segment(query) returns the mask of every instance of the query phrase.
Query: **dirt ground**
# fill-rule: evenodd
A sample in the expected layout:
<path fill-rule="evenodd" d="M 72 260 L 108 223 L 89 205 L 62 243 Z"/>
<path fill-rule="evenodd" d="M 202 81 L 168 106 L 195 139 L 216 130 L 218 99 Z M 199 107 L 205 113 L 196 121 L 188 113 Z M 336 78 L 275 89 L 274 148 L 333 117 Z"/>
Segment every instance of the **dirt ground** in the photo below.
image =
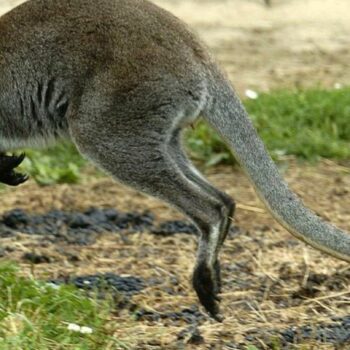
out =
<path fill-rule="evenodd" d="M 350 50 L 350 38 L 348 34 L 350 29 L 350 3 L 346 0 L 272 0 L 272 7 L 265 7 L 262 0 L 157 0 L 158 4 L 162 5 L 194 27 L 205 41 L 228 72 L 232 81 L 240 92 L 248 88 L 263 90 L 279 87 L 292 86 L 312 86 L 316 85 L 331 86 L 337 83 L 348 84 L 350 76 L 349 64 Z"/>
<path fill-rule="evenodd" d="M 235 198 L 238 205 L 234 223 L 236 229 L 230 236 L 222 252 L 223 288 L 222 310 L 226 318 L 221 325 L 204 316 L 194 323 L 188 323 L 182 319 L 173 322 L 168 318 L 137 317 L 130 309 L 119 311 L 113 317 L 120 325 L 115 332 L 121 339 L 132 343 L 134 349 L 227 349 L 244 348 L 244 344 L 253 343 L 260 349 L 269 349 L 277 331 L 310 326 L 317 330 L 339 318 L 350 315 L 350 270 L 348 265 L 318 252 L 299 242 L 278 225 L 265 210 L 243 173 L 229 167 L 209 169 L 207 173 L 210 180 Z M 350 3 L 346 0 L 274 0 L 270 9 L 258 0 L 156 0 L 157 3 L 170 10 L 195 28 L 226 69 L 240 93 L 248 88 L 260 91 L 285 86 L 306 86 L 318 84 L 329 87 L 337 83 L 347 85 L 350 80 Z M 39 278 L 56 278 L 69 275 L 81 275 L 110 272 L 141 277 L 147 281 L 161 281 L 154 284 L 150 283 L 142 293 L 133 296 L 132 301 L 138 309 L 161 315 L 195 307 L 198 303 L 189 283 L 194 262 L 196 242 L 195 236 L 183 234 L 161 237 L 146 232 L 129 234 L 125 238 L 111 233 L 101 234 L 94 243 L 83 246 L 64 243 L 53 244 L 41 236 L 19 234 L 2 238 L 3 259 L 19 261 L 24 274 L 33 273 Z M 17 189 L 7 189 L 1 193 L 0 214 L 18 207 L 33 213 L 41 213 L 54 209 L 70 211 L 85 210 L 91 207 L 112 208 L 128 212 L 148 210 L 155 214 L 157 221 L 183 219 L 180 214 L 158 201 L 116 184 L 107 177 L 87 180 L 81 185 L 59 185 L 42 188 L 31 182 Z M 298 164 L 292 161 L 282 165 L 281 169 L 292 188 L 319 214 L 342 228 L 350 230 L 350 168 L 326 160 L 316 166 Z M 350 343 L 326 344 L 315 336 L 305 349 L 349 349 Z M 34 265 L 23 260 L 22 255 L 29 252 L 50 256 L 50 262 Z M 0 14 L 22 1 L 0 0 Z M 197 327 L 202 339 L 194 341 L 190 327 Z"/>
<path fill-rule="evenodd" d="M 182 234 L 160 236 L 152 234 L 148 231 L 122 234 L 107 233 L 98 235 L 94 242 L 82 245 L 61 241 L 53 241 L 44 235 L 22 234 L 20 228 L 15 235 L 2 235 L 1 243 L 3 260 L 18 261 L 24 274 L 34 274 L 37 278 L 53 279 L 102 273 L 113 273 L 124 276 L 141 277 L 146 283 L 146 289 L 129 299 L 130 307 L 117 311 L 112 318 L 119 323 L 115 333 L 120 339 L 132 344 L 132 349 L 245 349 L 244 344 L 253 343 L 260 349 L 272 349 L 274 340 L 284 333 L 281 342 L 283 349 L 292 349 L 291 345 L 282 342 L 292 332 L 304 334 L 303 326 L 315 333 L 309 340 L 293 340 L 298 344 L 307 343 L 306 347 L 299 349 L 347 349 L 349 345 L 343 334 L 350 334 L 348 323 L 344 323 L 350 312 L 350 270 L 347 264 L 322 254 L 298 241 L 278 225 L 264 209 L 244 175 L 228 167 L 211 170 L 208 174 L 209 180 L 237 199 L 238 207 L 234 222 L 235 229 L 230 235 L 222 252 L 223 290 L 221 307 L 226 318 L 222 324 L 217 323 L 197 311 L 197 301 L 190 284 L 190 279 L 195 257 L 196 239 L 194 235 Z M 8 190 L 1 194 L 0 212 L 20 208 L 32 213 L 42 213 L 56 209 L 67 211 L 84 211 L 90 207 L 111 208 L 127 212 L 140 212 L 149 211 L 155 215 L 157 223 L 167 220 L 183 219 L 177 212 L 158 201 L 116 184 L 107 177 L 88 181 L 79 185 L 59 185 L 41 188 L 31 182 L 20 188 Z M 349 169 L 326 161 L 315 167 L 291 163 L 281 168 L 290 185 L 316 212 L 344 229 L 350 230 Z M 37 264 L 31 264 L 24 257 L 28 252 L 47 259 Z M 201 335 L 199 345 L 189 345 L 199 340 L 192 335 L 195 330 Z M 326 340 L 320 337 L 328 326 L 331 333 Z M 336 328 L 341 320 L 343 325 L 339 334 Z M 196 314 L 188 319 L 188 309 Z"/>

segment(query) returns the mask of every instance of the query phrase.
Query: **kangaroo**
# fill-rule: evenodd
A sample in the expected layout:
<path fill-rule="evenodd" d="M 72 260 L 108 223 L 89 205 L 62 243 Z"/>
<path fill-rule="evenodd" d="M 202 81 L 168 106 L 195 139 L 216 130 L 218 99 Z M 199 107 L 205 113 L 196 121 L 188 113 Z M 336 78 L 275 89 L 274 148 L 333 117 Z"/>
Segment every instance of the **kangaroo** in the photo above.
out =
<path fill-rule="evenodd" d="M 289 189 L 269 155 L 228 79 L 200 41 L 180 20 L 147 0 L 30 0 L 0 18 L 0 180 L 13 186 L 26 181 L 27 177 L 14 171 L 24 156 L 5 156 L 9 150 L 45 144 L 60 138 L 70 138 L 82 154 L 117 180 L 136 189 L 164 200 L 188 216 L 201 232 L 193 278 L 193 285 L 200 301 L 210 315 L 220 321 L 219 298 L 221 283 L 220 276 L 219 251 L 226 238 L 235 207 L 233 200 L 227 195 L 212 186 L 193 166 L 183 150 L 180 131 L 201 117 L 220 133 L 229 146 L 272 215 L 288 230 L 298 238 L 314 247 L 335 257 L 350 262 L 350 235 L 323 221 L 311 211 Z"/>
<path fill-rule="evenodd" d="M 15 172 L 14 169 L 20 165 L 24 159 L 26 155 L 22 154 L 19 156 L 8 156 L 1 152 L 0 157 L 0 182 L 12 186 L 16 186 L 27 181 L 28 177 L 27 175 L 20 174 Z"/>

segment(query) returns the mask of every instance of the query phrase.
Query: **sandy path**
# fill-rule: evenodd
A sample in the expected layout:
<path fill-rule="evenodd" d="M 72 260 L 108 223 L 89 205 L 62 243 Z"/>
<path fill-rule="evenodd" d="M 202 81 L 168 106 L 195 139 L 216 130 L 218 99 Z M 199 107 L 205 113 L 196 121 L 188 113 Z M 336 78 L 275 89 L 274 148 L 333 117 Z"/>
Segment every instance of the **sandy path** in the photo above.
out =
<path fill-rule="evenodd" d="M 272 8 L 267 8 L 258 0 L 253 1 L 243 0 L 220 1 L 156 0 L 157 3 L 167 8 L 193 26 L 205 40 L 229 72 L 230 76 L 239 90 L 249 87 L 260 89 L 266 89 L 278 86 L 293 86 L 322 84 L 330 87 L 337 82 L 348 84 L 350 80 L 349 60 L 350 56 L 350 2 L 346 0 L 293 0 L 275 1 Z"/>

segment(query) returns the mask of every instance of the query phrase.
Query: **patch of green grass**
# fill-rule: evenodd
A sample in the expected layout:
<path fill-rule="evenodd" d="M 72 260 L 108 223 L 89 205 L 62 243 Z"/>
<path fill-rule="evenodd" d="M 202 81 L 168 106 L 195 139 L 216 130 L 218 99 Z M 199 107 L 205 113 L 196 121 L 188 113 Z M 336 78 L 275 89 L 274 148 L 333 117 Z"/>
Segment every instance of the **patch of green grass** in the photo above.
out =
<path fill-rule="evenodd" d="M 262 94 L 255 100 L 244 100 L 248 112 L 273 158 L 277 161 L 281 156 L 290 155 L 312 161 L 321 158 L 340 160 L 350 159 L 350 86 L 337 90 L 314 89 L 302 91 L 278 91 Z M 86 163 L 71 143 L 63 143 L 49 149 L 41 151 L 33 150 L 26 151 L 27 157 L 23 164 L 22 169 L 28 173 L 39 183 L 45 185 L 56 183 L 74 183 L 80 180 L 81 169 Z M 193 129 L 189 129 L 186 133 L 186 143 L 193 158 L 209 166 L 221 163 L 234 164 L 234 158 L 220 137 L 202 121 Z"/>
<path fill-rule="evenodd" d="M 247 348 L 247 350 L 258 350 L 258 348 L 253 345 L 248 345 Z"/>
<path fill-rule="evenodd" d="M 281 153 L 294 155 L 306 159 L 313 159 L 317 157 L 340 159 L 350 159 L 350 87 L 337 90 L 328 90 L 316 89 L 296 92 L 282 91 L 263 95 L 255 101 L 246 101 L 246 106 L 261 136 L 266 143 L 269 149 L 277 155 Z"/>
<path fill-rule="evenodd" d="M 185 139 L 187 148 L 192 158 L 200 162 L 205 164 L 207 166 L 211 166 L 219 164 L 234 164 L 234 158 L 232 154 L 226 145 L 217 133 L 204 122 L 200 121 L 193 129 L 186 130 Z"/>
<path fill-rule="evenodd" d="M 21 166 L 21 170 L 27 173 L 40 184 L 44 185 L 48 185 L 56 183 L 75 183 L 79 181 L 81 168 L 87 163 L 79 154 L 74 145 L 68 142 L 63 142 L 44 150 L 26 150 L 25 152 L 27 156 Z"/>
<path fill-rule="evenodd" d="M 76 350 L 105 349 L 109 348 L 128 349 L 127 345 L 120 342 L 110 335 L 113 331 L 110 327 L 109 315 L 112 311 L 111 302 L 98 300 L 88 297 L 85 293 L 70 286 L 61 286 L 57 289 L 46 283 L 27 278 L 19 277 L 17 269 L 13 264 L 1 264 L 0 269 L 0 350 L 24 349 L 29 350 L 48 350 L 69 349 Z M 67 329 L 70 323 L 92 328 L 92 334 L 85 334 Z"/>
<path fill-rule="evenodd" d="M 292 155 L 307 160 L 316 160 L 320 158 L 326 158 L 340 160 L 350 159 L 350 87 L 337 90 L 314 89 L 303 91 L 293 91 L 287 90 L 261 94 L 257 100 L 244 100 L 247 110 L 264 142 L 274 159 L 278 160 L 281 156 Z M 188 132 L 188 147 L 194 157 L 209 164 L 222 163 L 232 163 L 233 159 L 225 145 L 215 132 L 208 128 L 205 123 L 200 123 L 195 129 Z"/>

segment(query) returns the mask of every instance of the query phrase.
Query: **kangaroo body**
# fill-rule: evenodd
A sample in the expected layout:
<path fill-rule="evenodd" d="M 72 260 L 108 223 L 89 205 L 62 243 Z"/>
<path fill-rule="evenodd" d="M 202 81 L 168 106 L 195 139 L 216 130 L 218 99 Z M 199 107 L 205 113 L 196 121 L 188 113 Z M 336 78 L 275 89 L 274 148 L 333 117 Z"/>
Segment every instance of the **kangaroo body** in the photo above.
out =
<path fill-rule="evenodd" d="M 2 17 L 0 21 L 0 153 L 0 170 L 8 175 L 1 163 L 2 158 L 9 164 L 9 158 L 4 152 L 18 148 L 44 144 L 61 137 L 71 138 L 82 154 L 116 179 L 139 190 L 162 199 L 185 213 L 197 226 L 201 233 L 193 282 L 200 301 L 212 315 L 218 319 L 217 294 L 220 290 L 219 250 L 227 234 L 234 208 L 232 199 L 209 184 L 190 163 L 181 146 L 181 130 L 201 116 L 221 133 L 246 171 L 261 197 L 278 221 L 299 238 L 339 258 L 350 261 L 350 236 L 321 220 L 306 208 L 284 183 L 254 129 L 231 85 L 202 44 L 180 20 L 151 3 L 143 0 L 30 0 Z"/>

